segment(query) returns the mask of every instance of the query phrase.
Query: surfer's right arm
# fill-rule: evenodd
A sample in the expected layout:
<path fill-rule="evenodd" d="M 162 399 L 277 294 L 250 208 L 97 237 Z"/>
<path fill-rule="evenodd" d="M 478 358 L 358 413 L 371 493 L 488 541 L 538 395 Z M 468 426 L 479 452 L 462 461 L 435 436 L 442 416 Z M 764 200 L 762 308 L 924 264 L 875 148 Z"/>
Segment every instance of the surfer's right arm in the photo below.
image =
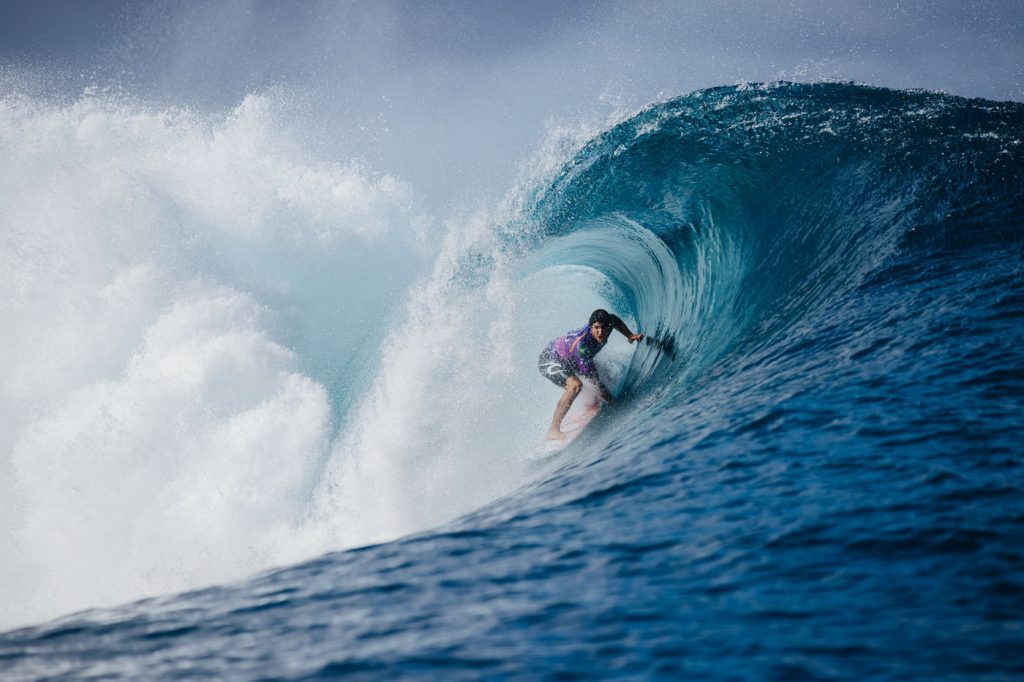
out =
<path fill-rule="evenodd" d="M 628 327 L 621 318 L 614 314 L 610 314 L 613 328 L 628 338 L 628 342 L 632 343 L 640 341 L 644 338 L 643 334 L 634 334 Z"/>

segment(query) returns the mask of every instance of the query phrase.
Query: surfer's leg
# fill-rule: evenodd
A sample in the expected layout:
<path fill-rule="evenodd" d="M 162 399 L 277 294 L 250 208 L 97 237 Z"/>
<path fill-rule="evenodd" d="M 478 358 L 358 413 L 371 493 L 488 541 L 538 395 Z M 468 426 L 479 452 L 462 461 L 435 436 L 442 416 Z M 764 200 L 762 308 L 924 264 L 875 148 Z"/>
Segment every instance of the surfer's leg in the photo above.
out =
<path fill-rule="evenodd" d="M 561 388 L 565 387 L 567 379 L 571 377 L 572 373 L 563 361 L 545 351 L 540 356 L 538 360 L 538 369 L 542 375 L 553 383 Z"/>
<path fill-rule="evenodd" d="M 571 376 L 566 380 L 565 387 L 565 392 L 558 402 L 556 406 L 552 422 L 546 437 L 550 440 L 559 440 L 567 437 L 560 430 L 561 424 L 573 402 L 579 394 L 582 388 L 582 382 L 575 376 Z"/>

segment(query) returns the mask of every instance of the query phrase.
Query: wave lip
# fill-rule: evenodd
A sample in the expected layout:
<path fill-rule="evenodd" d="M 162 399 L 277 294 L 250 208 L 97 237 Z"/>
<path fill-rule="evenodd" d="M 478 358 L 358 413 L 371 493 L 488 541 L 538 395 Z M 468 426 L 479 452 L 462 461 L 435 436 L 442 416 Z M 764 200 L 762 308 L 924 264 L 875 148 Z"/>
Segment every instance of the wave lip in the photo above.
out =
<path fill-rule="evenodd" d="M 584 265 L 611 274 L 610 287 L 661 343 L 687 362 L 672 364 L 688 379 L 721 364 L 746 364 L 807 324 L 857 288 L 900 266 L 910 250 L 918 260 L 949 246 L 1018 242 L 1024 202 L 1020 181 L 1023 109 L 1019 105 L 853 85 L 778 83 L 709 89 L 653 106 L 597 137 L 576 154 L 533 204 L 532 215 L 540 240 L 578 239 L 598 226 L 618 232 L 590 255 L 576 248 L 546 259 Z M 671 254 L 672 268 L 661 254 L 651 262 L 630 255 L 641 231 L 646 241 Z M 650 378 L 645 369 L 632 385 L 638 386 Z"/>

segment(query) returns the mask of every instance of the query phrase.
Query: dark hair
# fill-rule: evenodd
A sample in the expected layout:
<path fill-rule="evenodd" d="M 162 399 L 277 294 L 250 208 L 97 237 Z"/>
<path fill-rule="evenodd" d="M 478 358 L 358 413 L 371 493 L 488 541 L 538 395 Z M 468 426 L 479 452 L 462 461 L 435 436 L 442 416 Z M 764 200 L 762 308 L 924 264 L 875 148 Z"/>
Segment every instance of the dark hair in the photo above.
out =
<path fill-rule="evenodd" d="M 597 309 L 591 314 L 588 325 L 592 325 L 596 322 L 600 322 L 602 325 L 611 326 L 613 325 L 613 318 L 605 309 Z"/>

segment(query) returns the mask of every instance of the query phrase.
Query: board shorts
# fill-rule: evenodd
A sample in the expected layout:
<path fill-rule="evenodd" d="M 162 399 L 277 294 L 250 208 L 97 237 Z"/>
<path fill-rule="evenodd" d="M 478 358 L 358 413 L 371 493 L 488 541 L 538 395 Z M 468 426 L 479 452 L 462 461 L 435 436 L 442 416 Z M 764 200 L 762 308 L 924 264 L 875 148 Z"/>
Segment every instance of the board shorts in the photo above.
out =
<path fill-rule="evenodd" d="M 538 369 L 543 376 L 557 385 L 564 388 L 569 377 L 575 376 L 576 372 L 568 360 L 564 360 L 553 353 L 549 349 L 545 349 L 540 355 L 538 361 Z"/>

